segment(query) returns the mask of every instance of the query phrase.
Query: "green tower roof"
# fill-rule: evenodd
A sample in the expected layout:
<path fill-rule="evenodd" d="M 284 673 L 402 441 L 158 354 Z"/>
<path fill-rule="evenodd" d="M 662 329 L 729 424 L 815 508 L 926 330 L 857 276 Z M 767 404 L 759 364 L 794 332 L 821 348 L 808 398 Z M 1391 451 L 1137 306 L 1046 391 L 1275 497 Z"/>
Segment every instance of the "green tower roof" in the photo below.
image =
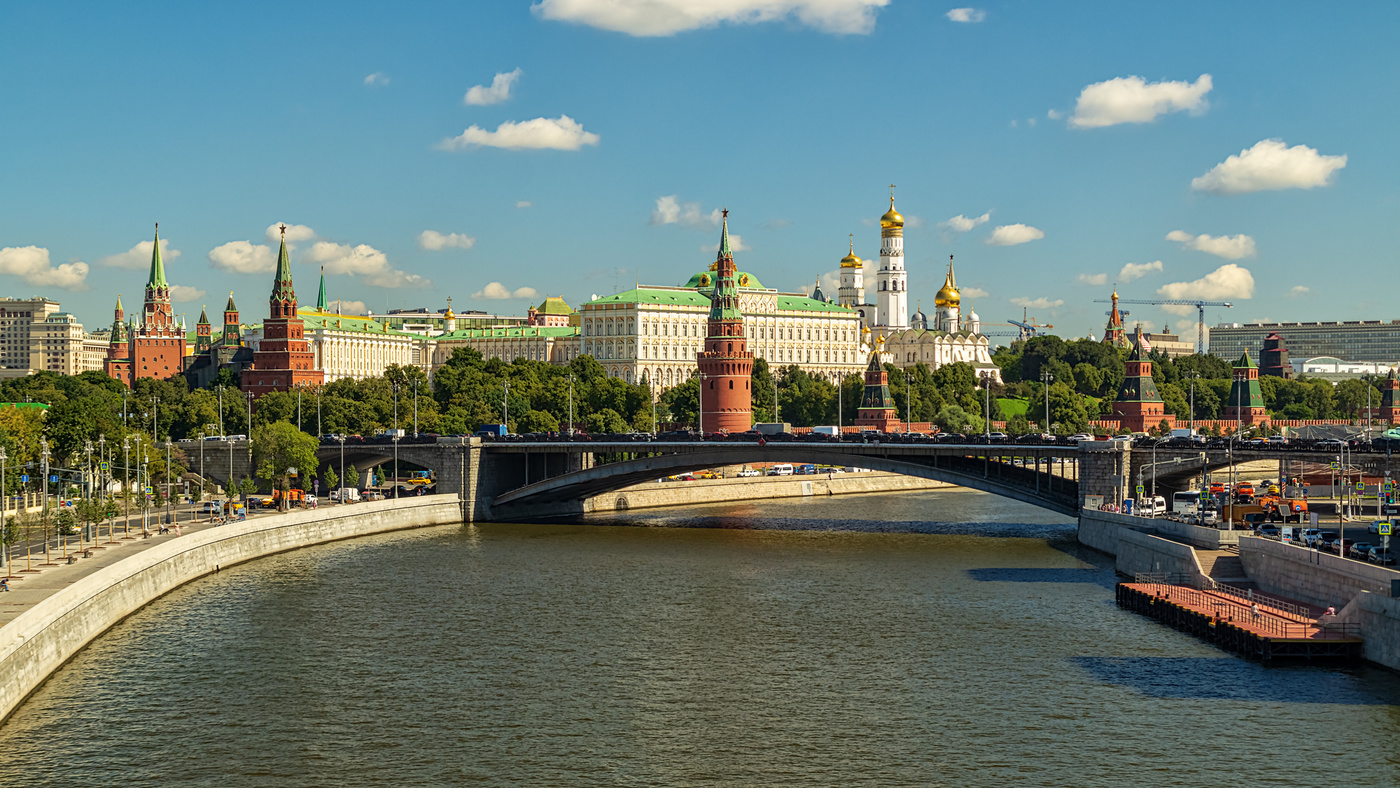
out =
<path fill-rule="evenodd" d="M 328 311 L 328 304 L 325 284 L 324 269 L 322 265 L 320 273 L 320 283 L 316 307 L 316 311 L 323 312 Z"/>
<path fill-rule="evenodd" d="M 276 301 L 295 301 L 295 296 L 288 253 L 285 241 L 285 225 L 282 230 L 282 235 L 271 300 Z"/>
<path fill-rule="evenodd" d="M 147 287 L 167 287 L 168 283 L 166 280 L 160 248 L 160 240 L 157 222 L 154 242 L 152 259 Z"/>
<path fill-rule="evenodd" d="M 210 324 L 205 307 L 202 305 L 201 313 L 200 317 L 198 321 L 198 325 L 208 325 Z"/>
<path fill-rule="evenodd" d="M 1241 369 L 1246 369 L 1255 367 L 1255 365 L 1252 361 L 1246 350 L 1242 355 L 1239 361 L 1235 363 L 1234 368 Z"/>
<path fill-rule="evenodd" d="M 225 312 L 234 312 L 238 311 L 233 298 L 233 293 L 231 292 L 225 308 Z"/>

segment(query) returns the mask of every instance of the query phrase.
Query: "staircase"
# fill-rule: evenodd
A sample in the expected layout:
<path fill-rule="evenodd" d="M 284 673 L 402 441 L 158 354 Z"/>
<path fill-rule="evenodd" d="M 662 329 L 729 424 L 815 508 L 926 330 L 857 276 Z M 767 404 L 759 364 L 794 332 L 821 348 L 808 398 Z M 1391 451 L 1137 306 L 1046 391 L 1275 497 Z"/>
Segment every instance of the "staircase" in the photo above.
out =
<path fill-rule="evenodd" d="M 1196 555 L 1203 574 L 1218 582 L 1244 587 L 1249 587 L 1253 585 L 1246 573 L 1241 559 L 1237 553 L 1220 550 L 1210 550 L 1196 549 Z"/>

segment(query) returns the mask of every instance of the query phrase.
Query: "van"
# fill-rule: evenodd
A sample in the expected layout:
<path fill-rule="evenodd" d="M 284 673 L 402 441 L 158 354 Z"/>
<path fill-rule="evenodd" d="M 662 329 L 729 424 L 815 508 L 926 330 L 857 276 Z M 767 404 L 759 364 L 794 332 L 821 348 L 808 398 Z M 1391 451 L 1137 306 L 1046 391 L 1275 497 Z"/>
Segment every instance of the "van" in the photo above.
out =
<path fill-rule="evenodd" d="M 840 437 L 840 429 L 836 426 L 817 426 L 812 428 L 811 432 L 814 434 L 822 435 L 830 437 Z"/>
<path fill-rule="evenodd" d="M 771 466 L 768 470 L 768 476 L 790 476 L 794 475 L 794 467 L 790 464 L 779 464 Z"/>
<path fill-rule="evenodd" d="M 1167 506 L 1165 498 L 1159 495 L 1157 496 L 1144 496 L 1137 501 L 1134 507 L 1134 514 L 1145 517 L 1155 517 L 1167 514 Z"/>

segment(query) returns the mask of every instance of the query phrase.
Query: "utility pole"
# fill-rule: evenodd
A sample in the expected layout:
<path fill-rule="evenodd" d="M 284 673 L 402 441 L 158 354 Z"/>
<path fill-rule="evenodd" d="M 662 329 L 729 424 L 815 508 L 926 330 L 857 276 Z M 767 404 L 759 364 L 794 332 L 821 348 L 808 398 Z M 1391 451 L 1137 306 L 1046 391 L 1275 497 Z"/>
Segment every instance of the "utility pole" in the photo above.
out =
<path fill-rule="evenodd" d="M 7 503 L 5 495 L 4 483 L 5 479 L 5 462 L 7 458 L 6 448 L 0 445 L 0 535 L 6 535 L 7 531 L 5 527 L 5 515 Z M 9 547 L 9 540 L 5 537 L 0 544 L 0 569 L 5 569 L 8 557 Z M 8 570 L 4 574 L 9 575 Z"/>

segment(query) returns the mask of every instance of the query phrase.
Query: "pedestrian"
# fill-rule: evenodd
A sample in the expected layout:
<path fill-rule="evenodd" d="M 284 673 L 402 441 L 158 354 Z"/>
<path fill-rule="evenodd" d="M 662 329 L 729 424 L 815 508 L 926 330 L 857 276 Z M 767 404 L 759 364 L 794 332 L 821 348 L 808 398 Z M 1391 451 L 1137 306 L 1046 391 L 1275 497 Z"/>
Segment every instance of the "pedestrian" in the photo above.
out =
<path fill-rule="evenodd" d="M 1252 613 L 1254 618 L 1260 618 L 1260 611 L 1258 603 L 1254 603 L 1252 606 Z"/>
<path fill-rule="evenodd" d="M 6 592 L 10 591 L 8 584 L 8 578 L 0 578 L 0 592 Z"/>

